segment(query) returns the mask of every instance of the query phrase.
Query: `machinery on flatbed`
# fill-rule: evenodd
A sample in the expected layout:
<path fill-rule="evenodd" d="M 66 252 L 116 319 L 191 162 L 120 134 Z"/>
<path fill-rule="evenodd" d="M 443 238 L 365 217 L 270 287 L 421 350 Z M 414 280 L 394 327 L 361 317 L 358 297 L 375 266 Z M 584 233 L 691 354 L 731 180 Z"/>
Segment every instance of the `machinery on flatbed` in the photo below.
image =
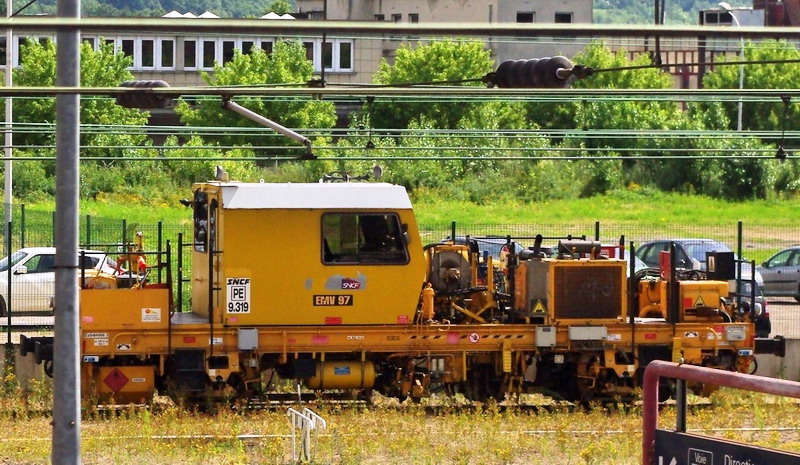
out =
<path fill-rule="evenodd" d="M 551 259 L 535 250 L 510 252 L 502 261 L 480 256 L 473 245 L 445 242 L 423 247 L 410 201 L 403 187 L 382 183 L 273 184 L 229 182 L 196 183 L 190 203 L 193 213 L 191 313 L 175 309 L 170 273 L 165 283 L 148 282 L 135 288 L 83 288 L 80 295 L 83 394 L 108 402 L 138 402 L 150 400 L 157 391 L 193 401 L 263 396 L 273 376 L 300 381 L 310 390 L 378 390 L 388 396 L 419 398 L 434 391 L 461 392 L 474 399 L 541 390 L 578 400 L 630 398 L 641 384 L 643 369 L 651 360 L 671 360 L 728 370 L 748 371 L 756 349 L 752 316 L 729 301 L 726 281 L 678 280 L 674 273 L 661 277 L 627 273 L 627 261 L 604 256 L 598 243 L 587 241 L 564 242 L 560 256 Z M 20 349 L 46 362 L 51 338 L 25 338 Z M 780 339 L 760 345 L 766 350 L 780 352 Z"/>

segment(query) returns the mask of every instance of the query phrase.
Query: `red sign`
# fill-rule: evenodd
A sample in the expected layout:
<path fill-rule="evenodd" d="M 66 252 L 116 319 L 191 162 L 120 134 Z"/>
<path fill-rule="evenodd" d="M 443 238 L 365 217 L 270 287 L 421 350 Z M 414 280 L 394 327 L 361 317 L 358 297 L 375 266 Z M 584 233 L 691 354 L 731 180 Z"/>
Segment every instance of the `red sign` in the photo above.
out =
<path fill-rule="evenodd" d="M 342 323 L 342 317 L 325 317 L 325 324 L 328 325 L 341 325 Z"/>
<path fill-rule="evenodd" d="M 324 335 L 316 335 L 312 337 L 312 344 L 328 344 L 329 342 L 329 337 Z"/>
<path fill-rule="evenodd" d="M 183 342 L 187 344 L 192 344 L 196 342 L 196 338 L 193 336 L 184 336 L 183 338 Z"/>
<path fill-rule="evenodd" d="M 657 336 L 656 333 L 645 333 L 644 338 L 648 340 L 655 340 Z"/>
<path fill-rule="evenodd" d="M 409 324 L 409 319 L 407 315 L 398 315 L 397 320 L 397 324 Z"/>
<path fill-rule="evenodd" d="M 344 289 L 360 289 L 361 285 L 359 281 L 348 278 L 344 278 L 342 279 L 341 288 Z"/>
<path fill-rule="evenodd" d="M 129 380 L 119 369 L 115 368 L 103 380 L 106 385 L 114 392 L 118 392 L 127 384 Z"/>

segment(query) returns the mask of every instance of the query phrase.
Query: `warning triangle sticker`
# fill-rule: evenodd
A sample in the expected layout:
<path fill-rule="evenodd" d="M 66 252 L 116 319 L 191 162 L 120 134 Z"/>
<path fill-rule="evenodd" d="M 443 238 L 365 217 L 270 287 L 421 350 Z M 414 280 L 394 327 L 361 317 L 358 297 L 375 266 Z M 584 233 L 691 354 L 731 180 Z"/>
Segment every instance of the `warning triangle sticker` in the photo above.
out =
<path fill-rule="evenodd" d="M 703 300 L 702 297 L 703 296 L 698 296 L 697 301 L 696 299 L 695 306 L 696 308 L 705 307 L 706 305 Z"/>
<path fill-rule="evenodd" d="M 537 300 L 535 306 L 534 304 L 533 312 L 536 313 L 546 313 L 546 309 L 541 300 Z"/>

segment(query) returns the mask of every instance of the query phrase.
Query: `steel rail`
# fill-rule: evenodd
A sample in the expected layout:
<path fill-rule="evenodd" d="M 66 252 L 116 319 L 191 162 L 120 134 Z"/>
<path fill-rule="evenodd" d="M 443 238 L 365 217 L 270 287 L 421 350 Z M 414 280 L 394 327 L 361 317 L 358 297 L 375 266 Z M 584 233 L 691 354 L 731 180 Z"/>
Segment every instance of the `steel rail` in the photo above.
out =
<path fill-rule="evenodd" d="M 730 155 L 649 155 L 587 156 L 449 156 L 424 157 L 402 156 L 344 156 L 340 157 L 321 155 L 315 161 L 404 161 L 427 162 L 464 161 L 478 162 L 507 161 L 536 162 L 541 161 L 623 161 L 638 160 L 656 162 L 674 160 L 779 160 L 774 154 L 772 155 L 748 155 L 744 156 Z M 248 161 L 252 162 L 263 161 L 284 161 L 301 160 L 300 156 L 259 156 L 251 157 L 200 156 L 194 157 L 80 157 L 80 162 L 96 161 L 141 162 L 161 163 L 179 161 Z M 34 157 L 15 156 L 10 159 L 16 161 L 52 161 L 57 159 L 52 156 Z M 785 150 L 786 158 L 790 160 L 797 156 L 798 150 Z M 541 151 L 553 152 L 564 151 L 564 149 L 542 148 Z M 604 151 L 621 152 L 617 149 L 608 149 Z M 591 152 L 596 150 L 590 149 L 582 149 L 582 151 Z M 705 150 L 711 152 L 720 152 L 723 150 Z M 770 153 L 776 151 L 772 149 L 765 152 Z M 751 153 L 757 150 L 746 150 Z M 742 150 L 729 150 L 733 152 Z M 634 152 L 642 150 L 630 150 Z M 512 151 L 517 149 L 508 149 Z"/>
<path fill-rule="evenodd" d="M 372 21 L 281 21 L 224 19 L 120 18 L 93 18 L 16 17 L 0 20 L 0 27 L 26 31 L 37 30 L 80 30 L 84 32 L 120 31 L 145 32 L 162 32 L 192 34 L 245 33 L 266 35 L 320 35 L 325 34 L 330 38 L 338 35 L 357 36 L 366 34 L 411 35 L 490 37 L 593 37 L 597 36 L 612 37 L 647 36 L 672 37 L 704 37 L 794 39 L 800 38 L 800 27 L 749 27 L 733 28 L 720 26 L 624 25 L 600 24 L 552 24 L 536 23 L 523 25 L 515 23 L 390 23 Z"/>
<path fill-rule="evenodd" d="M 0 97 L 47 97 L 72 94 L 113 96 L 148 93 L 173 96 L 279 96 L 289 98 L 300 96 L 308 96 L 319 98 L 335 96 L 390 97 L 408 96 L 413 97 L 427 96 L 484 97 L 490 96 L 500 98 L 527 96 L 569 97 L 573 98 L 590 97 L 626 96 L 655 98 L 660 96 L 681 97 L 768 97 L 776 98 L 776 103 L 780 103 L 782 97 L 800 97 L 800 89 L 610 89 L 541 89 L 507 89 L 472 87 L 440 87 L 434 86 L 379 88 L 348 88 L 332 87 L 318 88 L 298 87 L 294 88 L 280 87 L 172 87 L 156 88 L 94 87 L 32 87 L 0 87 Z"/>

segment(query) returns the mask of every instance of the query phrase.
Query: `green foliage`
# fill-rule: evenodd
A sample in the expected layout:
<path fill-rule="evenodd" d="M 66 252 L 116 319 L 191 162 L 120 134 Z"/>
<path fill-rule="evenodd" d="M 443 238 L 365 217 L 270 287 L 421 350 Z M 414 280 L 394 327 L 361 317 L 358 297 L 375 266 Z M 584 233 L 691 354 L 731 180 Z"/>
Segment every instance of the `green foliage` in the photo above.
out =
<path fill-rule="evenodd" d="M 593 13 L 595 23 L 620 24 L 654 24 L 654 13 L 653 2 L 637 0 L 601 0 L 595 2 Z M 698 25 L 698 11 L 717 7 L 717 0 L 673 0 L 665 2 L 666 6 L 665 23 L 673 25 Z"/>
<path fill-rule="evenodd" d="M 15 197 L 28 201 L 36 202 L 52 198 L 55 194 L 55 180 L 47 171 L 47 166 L 51 164 L 50 162 L 38 161 L 27 161 L 23 163 L 16 163 L 12 170 L 13 182 L 12 186 Z M 15 151 L 13 155 L 21 157 L 31 157 L 36 155 L 30 151 Z M 2 177 L 4 183 L 4 173 Z"/>
<path fill-rule="evenodd" d="M 744 101 L 742 109 L 742 128 L 749 130 L 775 130 L 784 127 L 788 130 L 800 126 L 800 112 L 795 110 L 796 104 L 790 105 L 788 113 L 784 122 L 784 105 L 779 102 L 756 102 Z M 754 66 L 743 66 L 743 87 L 747 89 L 795 89 L 800 87 L 800 63 L 772 64 L 767 63 Z M 784 40 L 766 40 L 759 43 L 745 42 L 745 61 L 794 60 L 800 59 L 800 52 L 795 45 Z M 730 65 L 728 66 L 717 66 L 713 72 L 706 74 L 703 80 L 704 87 L 710 89 L 739 89 L 739 66 Z M 700 110 L 708 113 L 703 116 L 710 126 L 714 125 L 716 115 L 721 111 L 726 114 L 728 123 L 727 129 L 735 129 L 737 123 L 738 101 L 725 102 L 714 102 L 698 106 Z M 739 57 L 731 54 L 730 61 L 739 61 Z"/>
<path fill-rule="evenodd" d="M 223 158 L 237 159 L 254 157 L 253 151 L 247 148 L 239 148 L 228 150 L 199 148 L 203 143 L 199 137 L 193 137 L 179 149 L 165 150 L 162 157 L 163 163 L 163 169 L 167 171 L 170 179 L 178 186 L 189 186 L 193 183 L 210 179 L 214 172 L 215 166 L 220 165 L 228 172 L 231 180 L 252 181 L 259 179 L 259 170 L 254 161 L 221 161 L 217 158 Z M 177 145 L 176 137 L 167 138 L 166 145 Z M 171 161 L 170 158 L 192 158 L 194 161 L 179 160 Z"/>
<path fill-rule="evenodd" d="M 489 52 L 483 43 L 478 41 L 456 41 L 444 39 L 412 47 L 406 44 L 398 48 L 393 66 L 383 59 L 374 77 L 374 82 L 379 84 L 397 86 L 415 83 L 454 81 L 469 79 L 479 79 L 492 70 L 494 64 Z M 425 120 L 431 127 L 452 129 L 468 125 L 461 120 L 479 121 L 484 104 L 460 102 L 423 103 L 384 101 L 376 101 L 371 107 L 367 105 L 364 109 L 369 115 L 373 128 L 406 128 Z M 520 123 L 519 112 L 507 107 L 494 115 L 502 119 L 498 122 L 498 127 L 512 127 Z M 483 86 L 480 82 L 459 84 L 470 86 Z"/>
<path fill-rule="evenodd" d="M 270 55 L 257 47 L 249 54 L 241 54 L 237 49 L 232 60 L 224 66 L 215 65 L 213 76 L 204 73 L 204 78 L 210 86 L 224 86 L 304 83 L 311 79 L 314 65 L 305 58 L 305 50 L 298 41 L 278 41 Z M 202 99 L 191 105 L 185 100 L 181 101 L 176 109 L 183 122 L 190 126 L 208 126 L 240 128 L 259 128 L 262 130 L 249 132 L 225 131 L 222 135 L 205 137 L 207 142 L 216 143 L 228 146 L 298 146 L 296 142 L 282 136 L 278 137 L 274 132 L 244 117 L 222 108 L 218 99 Z M 293 99 L 268 99 L 240 97 L 235 102 L 288 128 L 331 128 L 336 122 L 335 108 L 331 102 L 314 100 L 300 101 Z M 286 149 L 264 149 L 258 151 L 271 155 L 286 155 Z M 296 155 L 304 154 L 304 149 L 295 149 L 289 153 Z M 313 139 L 313 144 L 324 144 L 324 138 Z M 266 134 L 266 138 L 258 134 Z"/>
<path fill-rule="evenodd" d="M 272 12 L 280 15 L 292 12 L 293 7 L 291 3 L 287 0 L 272 0 L 267 6 L 265 13 Z"/>
<path fill-rule="evenodd" d="M 89 146 L 142 146 L 150 143 L 146 136 L 112 133 L 101 129 L 110 125 L 144 125 L 147 120 L 147 114 L 134 109 L 129 109 L 116 105 L 113 100 L 106 98 L 82 97 L 81 102 L 81 125 L 97 125 L 101 130 L 93 131 L 83 130 L 81 136 L 81 144 Z M 134 77 L 127 69 L 131 59 L 121 54 L 115 54 L 110 44 L 104 44 L 95 52 L 87 43 L 81 45 L 81 85 L 89 87 L 114 87 Z M 55 46 L 52 41 L 41 43 L 29 39 L 21 53 L 21 67 L 14 70 L 14 82 L 16 86 L 54 86 L 56 77 L 55 62 Z M 14 120 L 19 123 L 54 124 L 56 118 L 54 98 L 15 99 L 14 106 Z M 23 146 L 55 146 L 55 131 L 47 130 L 15 133 L 14 143 Z M 128 151 L 124 148 L 89 149 L 82 151 L 82 156 L 100 156 L 123 157 Z M 48 174 L 52 175 L 52 163 L 48 167 Z M 46 150 L 33 153 L 46 153 Z"/>

